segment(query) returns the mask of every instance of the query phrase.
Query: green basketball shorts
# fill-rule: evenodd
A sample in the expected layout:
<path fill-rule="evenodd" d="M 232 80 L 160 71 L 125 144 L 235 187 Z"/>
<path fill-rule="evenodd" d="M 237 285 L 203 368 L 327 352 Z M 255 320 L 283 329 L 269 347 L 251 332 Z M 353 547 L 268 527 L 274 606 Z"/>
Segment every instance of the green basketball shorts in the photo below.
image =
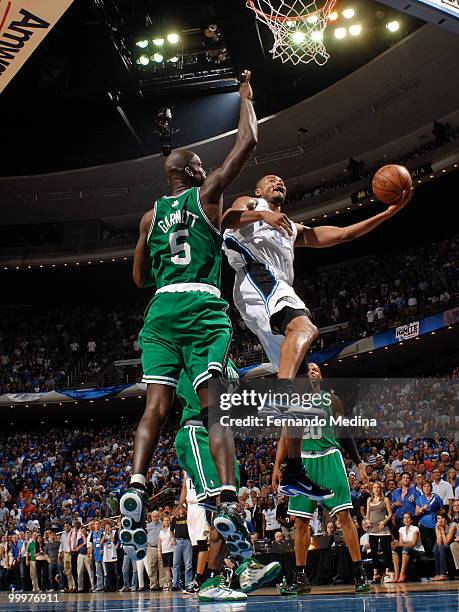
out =
<path fill-rule="evenodd" d="M 304 467 L 308 476 L 316 483 L 333 490 L 335 494 L 332 498 L 320 502 L 323 507 L 329 512 L 331 517 L 339 511 L 352 508 L 348 479 L 341 453 L 338 449 L 333 448 L 326 451 L 319 451 L 315 453 L 308 453 L 302 452 L 303 462 Z M 288 514 L 311 519 L 318 503 L 303 495 L 292 497 L 289 498 Z"/>
<path fill-rule="evenodd" d="M 209 447 L 209 438 L 207 430 L 202 426 L 191 426 L 185 425 L 178 430 L 175 440 L 175 445 L 177 458 L 182 469 L 184 469 L 190 477 L 193 483 L 198 501 L 202 501 L 207 497 L 215 496 L 220 494 L 220 483 L 217 471 Z M 235 460 L 236 482 L 236 489 L 238 492 L 240 485 L 240 481 L 239 466 Z"/>
<path fill-rule="evenodd" d="M 184 368 L 196 391 L 201 384 L 213 375 L 221 375 L 226 363 L 232 332 L 231 322 L 226 313 L 228 305 L 225 300 L 209 293 L 200 291 L 160 293 L 154 296 L 145 314 L 144 323 L 139 335 L 143 372 L 142 382 L 176 386 L 180 372 Z"/>

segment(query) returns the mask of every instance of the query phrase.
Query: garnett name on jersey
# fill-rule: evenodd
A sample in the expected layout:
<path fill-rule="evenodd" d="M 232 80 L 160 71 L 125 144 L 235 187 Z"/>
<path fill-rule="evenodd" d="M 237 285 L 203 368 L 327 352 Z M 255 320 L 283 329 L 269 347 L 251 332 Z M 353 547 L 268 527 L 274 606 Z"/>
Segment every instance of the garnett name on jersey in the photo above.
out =
<path fill-rule="evenodd" d="M 169 229 L 178 224 L 184 224 L 190 227 L 194 227 L 199 218 L 197 215 L 187 210 L 176 210 L 167 215 L 163 219 L 159 220 L 157 224 L 160 229 L 166 234 L 169 230 Z"/>

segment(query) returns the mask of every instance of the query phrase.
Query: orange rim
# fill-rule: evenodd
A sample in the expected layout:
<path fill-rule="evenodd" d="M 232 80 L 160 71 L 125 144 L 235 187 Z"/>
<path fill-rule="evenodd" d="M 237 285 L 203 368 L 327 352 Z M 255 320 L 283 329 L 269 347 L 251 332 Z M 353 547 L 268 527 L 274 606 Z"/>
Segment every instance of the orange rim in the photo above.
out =
<path fill-rule="evenodd" d="M 286 21 L 300 21 L 319 13 L 325 13 L 327 19 L 330 13 L 336 4 L 338 0 L 327 0 L 323 7 L 319 8 L 312 12 L 305 13 L 304 15 L 294 16 L 277 16 L 271 15 L 262 11 L 256 7 L 253 0 L 246 0 L 246 6 L 253 11 L 258 15 L 262 15 L 265 19 L 269 21 L 280 22 L 282 23 Z"/>

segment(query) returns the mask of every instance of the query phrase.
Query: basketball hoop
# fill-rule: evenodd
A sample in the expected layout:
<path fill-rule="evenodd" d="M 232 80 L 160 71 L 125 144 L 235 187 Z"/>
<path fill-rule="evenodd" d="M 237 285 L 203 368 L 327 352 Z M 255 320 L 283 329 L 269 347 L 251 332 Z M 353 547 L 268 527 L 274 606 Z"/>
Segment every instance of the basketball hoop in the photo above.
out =
<path fill-rule="evenodd" d="M 282 0 L 246 0 L 246 6 L 254 12 L 257 19 L 269 27 L 274 37 L 274 43 L 270 52 L 274 58 L 280 58 L 282 62 L 290 61 L 294 64 L 307 63 L 314 61 L 320 66 L 324 65 L 328 60 L 330 55 L 327 51 L 323 41 L 323 34 L 328 22 L 329 16 L 338 0 L 326 0 L 323 6 L 318 6 L 321 0 L 289 0 L 289 2 Z"/>

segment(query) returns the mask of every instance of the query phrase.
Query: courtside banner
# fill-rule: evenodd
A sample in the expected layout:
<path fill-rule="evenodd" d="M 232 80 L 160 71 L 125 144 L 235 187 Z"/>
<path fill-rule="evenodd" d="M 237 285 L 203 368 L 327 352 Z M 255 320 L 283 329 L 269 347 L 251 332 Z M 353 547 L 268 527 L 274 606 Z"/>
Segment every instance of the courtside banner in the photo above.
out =
<path fill-rule="evenodd" d="M 45 38 L 49 32 L 74 0 L 0 0 L 0 94 L 39 45 Z"/>

